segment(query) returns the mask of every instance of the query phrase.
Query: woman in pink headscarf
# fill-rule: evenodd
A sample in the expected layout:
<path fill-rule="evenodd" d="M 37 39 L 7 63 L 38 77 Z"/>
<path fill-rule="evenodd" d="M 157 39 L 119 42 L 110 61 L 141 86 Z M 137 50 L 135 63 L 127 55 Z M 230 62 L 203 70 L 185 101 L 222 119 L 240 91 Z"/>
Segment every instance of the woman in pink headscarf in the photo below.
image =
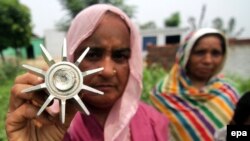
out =
<path fill-rule="evenodd" d="M 67 107 L 65 124 L 61 124 L 58 120 L 57 113 L 47 110 L 39 117 L 35 116 L 40 106 L 41 100 L 39 101 L 36 94 L 28 95 L 22 95 L 21 90 L 31 85 L 35 85 L 43 82 L 36 76 L 28 73 L 18 77 L 15 82 L 10 100 L 9 112 L 7 116 L 6 125 L 6 129 L 9 140 L 30 140 L 34 141 L 39 140 L 53 140 L 78 141 L 82 140 L 93 141 L 135 141 L 139 140 L 148 141 L 164 141 L 168 139 L 168 122 L 165 117 L 149 106 L 140 102 L 140 98 L 142 87 L 142 59 L 139 33 L 128 17 L 119 9 L 113 6 L 104 4 L 99 4 L 87 8 L 78 14 L 72 22 L 71 26 L 67 34 L 68 50 L 69 61 L 74 62 L 88 46 L 90 50 L 82 62 L 79 66 L 82 71 L 102 67 L 105 69 L 101 72 L 84 78 L 84 84 L 104 92 L 104 95 L 96 95 L 87 91 L 82 91 L 79 95 L 92 115 L 86 116 L 83 112 L 78 112 L 74 103 Z"/>

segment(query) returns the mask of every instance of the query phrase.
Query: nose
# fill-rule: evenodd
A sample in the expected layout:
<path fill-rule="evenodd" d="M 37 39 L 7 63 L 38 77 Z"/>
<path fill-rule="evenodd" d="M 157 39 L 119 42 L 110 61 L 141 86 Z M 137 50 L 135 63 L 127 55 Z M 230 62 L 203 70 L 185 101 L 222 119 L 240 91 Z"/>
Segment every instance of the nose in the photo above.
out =
<path fill-rule="evenodd" d="M 102 70 L 100 74 L 104 77 L 110 77 L 114 76 L 115 69 L 115 65 L 113 61 L 110 57 L 105 57 L 101 63 L 101 66 L 105 69 Z"/>
<path fill-rule="evenodd" d="M 203 61 L 204 63 L 208 64 L 212 63 L 212 61 L 213 59 L 211 54 L 209 53 L 208 53 L 204 56 Z"/>

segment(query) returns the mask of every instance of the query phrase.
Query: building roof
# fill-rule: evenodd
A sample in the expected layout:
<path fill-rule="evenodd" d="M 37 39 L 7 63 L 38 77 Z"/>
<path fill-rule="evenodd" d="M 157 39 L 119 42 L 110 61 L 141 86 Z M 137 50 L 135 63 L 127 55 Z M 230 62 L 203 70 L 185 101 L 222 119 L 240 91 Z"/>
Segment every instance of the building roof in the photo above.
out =
<path fill-rule="evenodd" d="M 164 28 L 150 29 L 146 29 L 140 30 L 140 33 L 145 36 L 149 35 L 151 35 L 149 36 L 162 34 L 167 35 L 171 35 L 169 36 L 174 35 L 176 35 L 183 34 L 183 33 L 188 31 L 189 28 L 185 27 L 187 28 L 170 27 L 168 28 Z"/>

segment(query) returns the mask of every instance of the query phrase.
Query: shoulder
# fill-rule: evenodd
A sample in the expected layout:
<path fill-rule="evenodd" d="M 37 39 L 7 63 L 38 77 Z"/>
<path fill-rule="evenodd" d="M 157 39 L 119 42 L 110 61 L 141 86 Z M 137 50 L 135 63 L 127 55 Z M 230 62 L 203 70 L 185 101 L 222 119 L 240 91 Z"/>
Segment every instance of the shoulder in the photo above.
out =
<path fill-rule="evenodd" d="M 236 101 L 238 100 L 240 96 L 238 90 L 238 88 L 231 82 L 224 78 L 225 79 L 219 78 L 217 78 L 216 83 L 220 84 L 219 87 L 217 87 L 219 91 L 223 92 L 222 93 L 227 95 L 234 99 L 236 99 Z"/>
<path fill-rule="evenodd" d="M 169 129 L 168 124 L 169 126 L 169 121 L 166 116 L 165 116 L 159 112 L 151 106 L 146 104 L 140 101 L 138 109 L 134 117 L 132 118 L 130 126 L 131 127 L 132 135 L 133 137 L 137 137 L 143 140 L 148 141 L 148 140 L 153 141 L 164 141 L 168 140 L 169 134 Z"/>
<path fill-rule="evenodd" d="M 155 109 L 155 108 L 150 105 L 147 104 L 143 102 L 140 102 L 139 105 L 136 115 L 142 118 L 144 118 L 144 120 L 148 120 L 150 123 L 150 124 L 154 125 L 157 124 L 157 125 L 161 124 L 165 126 L 168 126 L 169 122 L 169 121 L 166 116 L 161 113 Z"/>
<path fill-rule="evenodd" d="M 239 85 L 234 81 L 236 80 L 233 80 L 233 79 L 229 77 L 226 77 L 222 76 L 224 77 L 217 76 L 217 81 L 223 84 L 223 87 L 233 92 L 233 93 L 238 95 L 239 94 L 238 89 L 239 89 Z"/>

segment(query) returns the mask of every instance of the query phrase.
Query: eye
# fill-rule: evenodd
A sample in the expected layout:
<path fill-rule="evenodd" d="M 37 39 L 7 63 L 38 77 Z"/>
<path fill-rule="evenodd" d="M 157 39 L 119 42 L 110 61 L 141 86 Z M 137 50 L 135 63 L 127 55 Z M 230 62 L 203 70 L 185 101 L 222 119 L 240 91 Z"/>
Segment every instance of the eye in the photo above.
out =
<path fill-rule="evenodd" d="M 102 56 L 103 58 L 104 50 L 100 48 L 90 48 L 89 52 L 86 54 L 85 59 L 88 61 L 96 61 L 101 60 Z"/>
<path fill-rule="evenodd" d="M 121 49 L 113 51 L 112 54 L 112 58 L 115 62 L 119 63 L 123 63 L 127 62 L 131 55 L 130 50 L 129 48 L 124 48 L 126 49 Z"/>
<path fill-rule="evenodd" d="M 194 55 L 199 56 L 204 56 L 206 54 L 206 50 L 194 50 L 193 53 Z"/>
<path fill-rule="evenodd" d="M 222 55 L 222 51 L 218 50 L 212 50 L 211 55 L 215 57 L 223 56 Z"/>

